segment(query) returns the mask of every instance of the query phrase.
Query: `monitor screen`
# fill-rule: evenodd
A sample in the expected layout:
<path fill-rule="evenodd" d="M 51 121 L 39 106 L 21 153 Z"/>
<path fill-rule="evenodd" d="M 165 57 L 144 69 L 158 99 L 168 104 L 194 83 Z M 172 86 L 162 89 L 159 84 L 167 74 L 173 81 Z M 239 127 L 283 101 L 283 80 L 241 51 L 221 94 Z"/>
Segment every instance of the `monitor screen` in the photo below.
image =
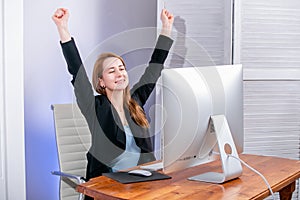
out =
<path fill-rule="evenodd" d="M 155 131 L 161 133 L 161 155 L 163 162 L 163 168 L 165 172 L 172 172 L 208 162 L 214 160 L 216 156 L 212 153 L 217 150 L 216 148 L 217 140 L 215 135 L 210 133 L 209 127 L 210 117 L 213 115 L 225 115 L 238 153 L 243 152 L 243 77 L 241 65 L 224 65 L 220 66 L 195 67 L 183 68 L 172 68 L 164 69 L 160 78 L 157 84 L 156 92 Z"/>

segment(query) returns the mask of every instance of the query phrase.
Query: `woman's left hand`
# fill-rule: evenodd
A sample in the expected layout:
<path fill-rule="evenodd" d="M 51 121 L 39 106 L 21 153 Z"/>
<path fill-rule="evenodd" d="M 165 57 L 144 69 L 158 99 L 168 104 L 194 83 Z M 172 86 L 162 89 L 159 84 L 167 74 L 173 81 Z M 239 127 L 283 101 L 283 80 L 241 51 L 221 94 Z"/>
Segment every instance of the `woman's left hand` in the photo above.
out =
<path fill-rule="evenodd" d="M 162 32 L 161 34 L 168 36 L 172 35 L 171 34 L 172 26 L 173 26 L 174 18 L 173 14 L 169 12 L 169 11 L 164 8 L 164 10 L 163 8 L 161 14 L 162 28 Z"/>

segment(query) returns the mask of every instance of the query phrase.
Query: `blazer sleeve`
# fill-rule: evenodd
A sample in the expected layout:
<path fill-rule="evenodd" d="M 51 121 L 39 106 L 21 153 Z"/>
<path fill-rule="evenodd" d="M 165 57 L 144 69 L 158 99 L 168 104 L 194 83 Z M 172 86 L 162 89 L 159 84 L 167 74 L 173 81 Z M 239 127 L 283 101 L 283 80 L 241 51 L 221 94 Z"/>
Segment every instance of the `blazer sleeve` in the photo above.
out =
<path fill-rule="evenodd" d="M 74 91 L 76 98 L 77 103 L 81 111 L 86 118 L 89 118 L 92 115 L 90 114 L 95 112 L 95 107 L 94 105 L 95 101 L 95 97 L 93 91 L 92 86 L 89 80 L 82 62 L 79 52 L 75 43 L 74 39 L 72 38 L 71 40 L 65 43 L 61 43 L 63 54 L 67 63 L 69 73 L 73 76 L 72 83 L 74 87 Z M 88 119 L 86 120 L 89 121 Z"/>
<path fill-rule="evenodd" d="M 143 106 L 146 102 L 151 93 L 155 87 L 157 81 L 161 74 L 161 72 L 163 68 L 164 63 L 168 55 L 170 49 L 173 43 L 172 39 L 168 37 L 163 35 L 159 35 L 159 36 L 150 60 L 148 65 L 144 73 L 136 84 L 132 87 L 131 92 L 132 98 L 136 100 L 139 104 L 141 106 Z"/>

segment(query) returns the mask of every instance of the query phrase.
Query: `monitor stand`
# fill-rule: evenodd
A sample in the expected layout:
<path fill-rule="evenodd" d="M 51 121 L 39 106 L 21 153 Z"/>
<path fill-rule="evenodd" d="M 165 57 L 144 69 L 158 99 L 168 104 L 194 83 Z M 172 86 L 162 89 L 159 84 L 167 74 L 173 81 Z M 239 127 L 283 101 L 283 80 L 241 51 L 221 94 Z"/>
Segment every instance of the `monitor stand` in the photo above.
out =
<path fill-rule="evenodd" d="M 230 180 L 234 179 L 238 177 L 242 174 L 242 168 L 241 164 L 239 160 L 227 155 L 230 154 L 238 158 L 238 154 L 231 134 L 225 115 L 213 115 L 210 119 L 209 129 L 212 133 L 211 134 L 215 133 L 216 135 L 218 145 L 220 153 L 220 157 L 222 165 L 223 173 L 211 172 L 206 173 L 195 176 L 188 178 L 188 180 L 208 182 L 211 183 L 223 183 Z"/>

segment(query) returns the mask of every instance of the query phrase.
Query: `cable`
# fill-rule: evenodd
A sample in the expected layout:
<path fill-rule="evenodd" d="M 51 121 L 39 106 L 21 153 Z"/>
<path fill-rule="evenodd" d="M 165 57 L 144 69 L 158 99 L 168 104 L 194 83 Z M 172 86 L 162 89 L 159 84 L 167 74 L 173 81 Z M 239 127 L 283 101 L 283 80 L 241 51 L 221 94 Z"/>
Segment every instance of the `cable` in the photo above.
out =
<path fill-rule="evenodd" d="M 227 154 L 228 156 L 234 158 L 238 160 L 251 170 L 253 171 L 262 177 L 262 178 L 266 184 L 273 198 L 273 200 L 276 200 L 275 196 L 271 188 L 271 187 L 265 177 L 259 172 L 252 167 L 250 166 L 242 160 L 239 158 L 230 154 Z"/>

